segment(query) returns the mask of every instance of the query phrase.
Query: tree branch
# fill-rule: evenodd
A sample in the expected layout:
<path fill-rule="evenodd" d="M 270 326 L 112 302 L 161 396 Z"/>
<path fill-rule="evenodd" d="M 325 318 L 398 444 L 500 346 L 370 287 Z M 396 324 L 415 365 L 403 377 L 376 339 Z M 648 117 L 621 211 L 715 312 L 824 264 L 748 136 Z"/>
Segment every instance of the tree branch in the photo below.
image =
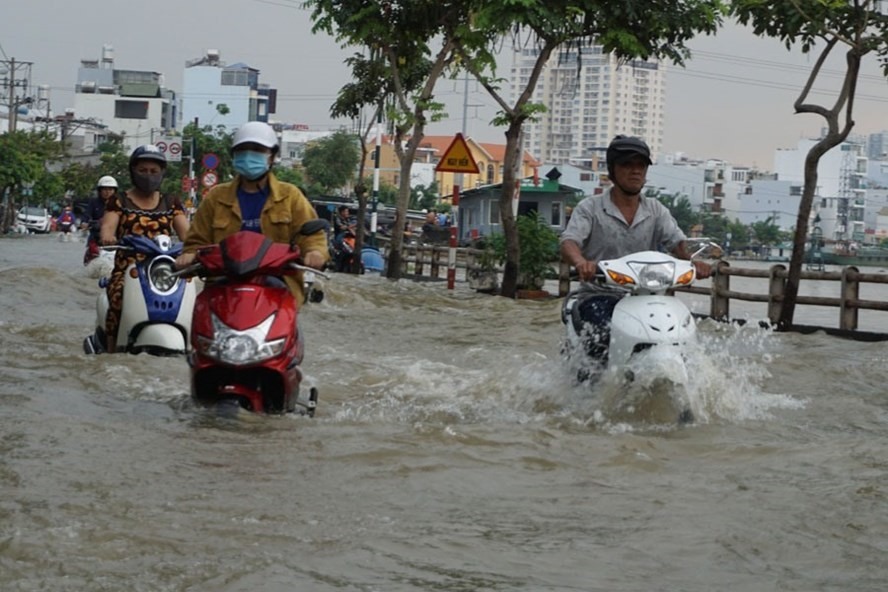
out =
<path fill-rule="evenodd" d="M 819 73 L 829 54 L 839 40 L 836 36 L 828 41 L 827 45 L 821 53 L 810 74 L 806 83 L 799 96 L 795 101 L 794 106 L 796 113 L 816 113 L 828 119 L 830 112 L 823 107 L 818 105 L 804 103 Z"/>

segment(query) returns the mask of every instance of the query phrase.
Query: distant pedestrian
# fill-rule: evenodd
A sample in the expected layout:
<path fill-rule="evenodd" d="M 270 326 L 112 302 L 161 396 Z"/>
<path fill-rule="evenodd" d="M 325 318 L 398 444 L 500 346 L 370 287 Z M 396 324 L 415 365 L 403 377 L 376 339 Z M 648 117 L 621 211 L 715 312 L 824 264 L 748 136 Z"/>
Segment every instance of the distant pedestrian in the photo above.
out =
<path fill-rule="evenodd" d="M 433 211 L 426 213 L 425 223 L 422 226 L 422 231 L 424 234 L 428 234 L 432 232 L 439 226 L 438 222 L 438 218 L 437 214 Z"/>
<path fill-rule="evenodd" d="M 99 255 L 99 243 L 101 223 L 107 203 L 117 194 L 118 184 L 114 177 L 106 175 L 99 179 L 96 186 L 96 195 L 89 200 L 85 219 L 88 229 L 87 245 L 83 261 L 85 266 Z"/>
<path fill-rule="evenodd" d="M 56 220 L 56 226 L 59 233 L 59 240 L 62 241 L 68 242 L 74 229 L 76 222 L 71 206 L 65 206 L 62 212 Z"/>

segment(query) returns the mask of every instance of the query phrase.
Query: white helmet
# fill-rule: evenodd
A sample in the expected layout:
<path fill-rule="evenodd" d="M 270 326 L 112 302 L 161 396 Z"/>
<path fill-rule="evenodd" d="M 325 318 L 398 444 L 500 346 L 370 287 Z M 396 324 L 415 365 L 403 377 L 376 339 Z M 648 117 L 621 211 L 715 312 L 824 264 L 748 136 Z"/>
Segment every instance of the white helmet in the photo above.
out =
<path fill-rule="evenodd" d="M 118 188 L 118 184 L 115 178 L 111 176 L 106 175 L 101 177 L 98 181 L 96 187 L 100 189 L 101 188 Z"/>
<path fill-rule="evenodd" d="M 252 121 L 246 123 L 235 132 L 232 143 L 232 150 L 235 150 L 239 145 L 249 143 L 261 145 L 277 153 L 279 146 L 278 138 L 273 128 L 266 123 L 257 121 Z"/>

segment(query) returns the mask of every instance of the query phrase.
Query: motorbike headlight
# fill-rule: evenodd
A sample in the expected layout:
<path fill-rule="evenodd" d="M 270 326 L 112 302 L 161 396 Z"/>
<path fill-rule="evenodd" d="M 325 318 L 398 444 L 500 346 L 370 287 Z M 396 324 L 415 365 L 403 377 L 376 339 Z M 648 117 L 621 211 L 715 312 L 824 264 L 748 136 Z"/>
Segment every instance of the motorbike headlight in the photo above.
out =
<path fill-rule="evenodd" d="M 276 356 L 282 353 L 286 342 L 286 338 L 267 340 L 268 334 L 276 315 L 272 314 L 260 324 L 248 329 L 241 331 L 232 328 L 223 323 L 216 315 L 212 315 L 213 334 L 211 338 L 199 336 L 197 340 L 197 346 L 201 353 L 224 363 L 234 365 L 245 365 L 259 362 Z"/>
<path fill-rule="evenodd" d="M 672 285 L 675 272 L 675 264 L 672 262 L 658 262 L 660 263 L 637 264 L 630 263 L 630 265 L 637 274 L 639 286 L 644 289 L 652 291 L 656 291 L 666 289 Z"/>
<path fill-rule="evenodd" d="M 168 293 L 173 291 L 176 287 L 179 279 L 171 274 L 175 271 L 173 261 L 166 259 L 155 259 L 152 263 L 149 270 L 149 277 L 151 282 L 157 290 L 163 293 Z"/>

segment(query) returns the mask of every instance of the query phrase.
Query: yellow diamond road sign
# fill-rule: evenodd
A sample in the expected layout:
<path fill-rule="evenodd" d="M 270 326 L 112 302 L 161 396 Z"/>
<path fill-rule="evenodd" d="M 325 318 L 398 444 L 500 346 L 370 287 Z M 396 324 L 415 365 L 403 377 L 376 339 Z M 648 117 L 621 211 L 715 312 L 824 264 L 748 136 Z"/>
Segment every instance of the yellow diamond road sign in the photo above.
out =
<path fill-rule="evenodd" d="M 438 172 L 446 172 L 478 174 L 479 170 L 478 166 L 473 157 L 464 138 L 461 133 L 457 133 L 454 139 L 437 165 L 435 169 Z"/>

